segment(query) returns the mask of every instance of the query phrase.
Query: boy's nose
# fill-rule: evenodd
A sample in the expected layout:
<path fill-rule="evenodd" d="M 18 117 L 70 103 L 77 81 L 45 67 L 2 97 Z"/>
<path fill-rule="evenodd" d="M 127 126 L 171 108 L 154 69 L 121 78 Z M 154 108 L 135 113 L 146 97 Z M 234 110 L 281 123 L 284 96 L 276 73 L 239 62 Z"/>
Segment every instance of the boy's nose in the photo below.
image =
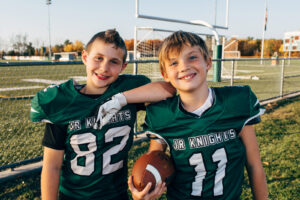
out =
<path fill-rule="evenodd" d="M 104 61 L 99 64 L 99 69 L 103 72 L 109 71 L 108 70 L 108 62 L 106 61 Z"/>
<path fill-rule="evenodd" d="M 189 69 L 190 67 L 188 63 L 184 61 L 180 64 L 179 69 L 179 71 L 185 71 Z"/>

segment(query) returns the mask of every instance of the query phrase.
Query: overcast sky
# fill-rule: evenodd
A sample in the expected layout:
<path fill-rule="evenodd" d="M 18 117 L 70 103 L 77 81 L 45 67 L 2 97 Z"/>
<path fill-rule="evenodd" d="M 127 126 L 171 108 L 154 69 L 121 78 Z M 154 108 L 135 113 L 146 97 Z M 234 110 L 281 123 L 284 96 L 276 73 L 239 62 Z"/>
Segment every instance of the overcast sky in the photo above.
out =
<path fill-rule="evenodd" d="M 176 30 L 181 29 L 181 30 L 205 33 L 211 33 L 208 28 L 201 26 L 184 25 L 177 23 L 170 23 L 144 19 L 139 19 L 135 18 L 135 0 L 52 0 L 50 7 L 50 32 L 52 45 L 62 43 L 67 39 L 73 42 L 79 40 L 85 44 L 95 33 L 111 28 L 116 28 L 125 39 L 132 39 L 134 36 L 134 26 L 143 26 Z M 17 35 L 27 35 L 28 39 L 34 46 L 49 45 L 48 7 L 45 0 L 0 0 L 0 49 L 7 49 L 12 38 Z M 225 25 L 225 0 L 140 0 L 140 14 L 169 18 L 185 20 L 185 21 L 196 20 L 202 20 L 207 22 L 213 24 L 215 20 L 214 9 L 215 11 L 214 1 L 218 2 L 217 9 L 216 21 L 218 25 Z M 262 38 L 265 10 L 265 0 L 229 0 L 229 30 L 218 29 L 219 33 L 228 37 L 235 36 L 239 38 L 248 38 L 246 37 Z M 265 33 L 265 39 L 272 38 L 281 39 L 286 31 L 300 31 L 300 0 L 268 0 L 268 15 L 267 30 Z"/>

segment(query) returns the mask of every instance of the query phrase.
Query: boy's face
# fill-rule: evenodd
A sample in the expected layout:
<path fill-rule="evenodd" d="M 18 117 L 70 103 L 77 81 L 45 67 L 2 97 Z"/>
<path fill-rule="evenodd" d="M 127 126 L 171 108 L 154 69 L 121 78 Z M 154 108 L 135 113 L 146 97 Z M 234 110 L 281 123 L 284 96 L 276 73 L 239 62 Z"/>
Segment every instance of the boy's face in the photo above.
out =
<path fill-rule="evenodd" d="M 100 40 L 95 40 L 92 45 L 89 52 L 84 50 L 82 54 L 82 59 L 85 65 L 86 65 L 87 79 L 86 91 L 90 94 L 100 94 L 104 93 L 111 83 L 112 83 L 118 78 L 119 74 L 123 71 L 127 64 L 123 62 L 124 51 L 120 48 L 116 48 L 114 44 L 106 43 Z"/>
<path fill-rule="evenodd" d="M 190 46 L 184 45 L 181 52 L 179 54 L 174 51 L 169 54 L 169 60 L 165 61 L 165 71 L 163 74 L 165 81 L 169 82 L 177 89 L 179 93 L 186 92 L 190 93 L 196 91 L 201 91 L 202 87 L 207 87 L 206 80 L 207 72 L 211 67 L 211 59 L 205 61 L 200 51 L 199 47 L 195 46 Z"/>

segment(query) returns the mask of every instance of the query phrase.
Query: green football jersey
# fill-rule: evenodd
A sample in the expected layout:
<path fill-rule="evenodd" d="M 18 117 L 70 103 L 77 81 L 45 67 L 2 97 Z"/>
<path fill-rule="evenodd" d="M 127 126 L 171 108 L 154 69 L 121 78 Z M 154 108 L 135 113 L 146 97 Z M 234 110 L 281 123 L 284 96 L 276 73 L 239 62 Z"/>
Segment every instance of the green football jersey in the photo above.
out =
<path fill-rule="evenodd" d="M 78 92 L 74 87 L 78 87 L 72 79 L 59 85 L 51 86 L 37 93 L 32 101 L 31 118 L 32 122 L 40 122 L 40 121 L 67 126 L 65 153 L 61 173 L 59 190 L 64 194 L 75 199 L 111 199 L 127 191 L 127 177 L 128 173 L 127 164 L 128 152 L 132 144 L 133 138 L 133 127 L 136 120 L 137 104 L 132 104 L 125 106 L 117 113 L 112 118 L 101 130 L 93 128 L 97 117 L 99 106 L 110 99 L 115 94 L 141 86 L 150 82 L 150 80 L 144 76 L 139 75 L 135 76 L 131 75 L 120 75 L 116 81 L 109 86 L 105 93 L 96 99 L 90 98 Z"/>
<path fill-rule="evenodd" d="M 240 130 L 250 121 L 259 117 L 265 111 L 261 107 L 255 95 L 248 86 L 237 86 L 233 87 L 211 88 L 214 92 L 214 100 L 213 105 L 200 116 L 187 112 L 180 107 L 180 101 L 179 96 L 172 97 L 164 101 L 147 106 L 146 125 L 146 129 L 165 141 L 168 145 L 175 165 L 176 171 L 175 177 L 168 187 L 167 194 L 168 199 L 176 199 L 180 200 L 189 199 L 239 199 L 241 192 L 246 155 L 245 148 L 239 136 Z"/>

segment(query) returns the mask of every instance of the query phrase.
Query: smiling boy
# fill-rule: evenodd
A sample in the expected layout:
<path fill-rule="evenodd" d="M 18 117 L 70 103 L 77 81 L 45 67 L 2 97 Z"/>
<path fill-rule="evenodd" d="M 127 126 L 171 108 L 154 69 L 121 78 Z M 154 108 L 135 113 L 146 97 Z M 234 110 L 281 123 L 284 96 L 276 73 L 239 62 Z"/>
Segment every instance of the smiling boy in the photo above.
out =
<path fill-rule="evenodd" d="M 160 52 L 159 57 L 161 72 L 165 80 L 173 85 L 177 90 L 179 95 L 160 102 L 152 104 L 147 107 L 146 128 L 160 140 L 151 140 L 149 151 L 158 150 L 165 150 L 168 145 L 175 165 L 176 173 L 175 178 L 167 188 L 167 198 L 171 200 L 196 199 L 240 199 L 244 177 L 244 167 L 246 166 L 253 194 L 254 199 L 267 199 L 268 195 L 265 175 L 260 158 L 259 150 L 253 125 L 260 121 L 260 115 L 264 113 L 264 109 L 260 107 L 258 99 L 248 86 L 218 87 L 208 87 L 207 80 L 207 72 L 213 66 L 205 43 L 197 34 L 181 31 L 177 31 L 164 40 Z M 133 190 L 133 186 L 130 181 L 129 189 Z"/>
<path fill-rule="evenodd" d="M 151 82 L 146 76 L 120 75 L 127 65 L 126 60 L 127 50 L 124 42 L 116 30 L 107 30 L 96 34 L 91 38 L 82 54 L 82 60 L 86 67 L 87 79 L 86 84 L 82 85 L 70 80 L 59 85 L 51 86 L 37 93 L 32 101 L 31 118 L 32 122 L 46 122 L 45 134 L 42 143 L 44 147 L 43 165 L 41 177 L 41 187 L 42 199 L 92 199 L 115 200 L 127 200 L 127 164 L 128 152 L 133 142 L 133 127 L 136 120 L 136 113 L 143 105 L 137 104 L 126 105 L 126 101 L 119 93 Z M 112 98 L 118 99 L 123 109 L 118 112 L 110 122 L 100 129 L 96 122 L 99 106 Z M 159 84 L 149 84 L 159 95 L 150 95 L 154 92 L 149 90 L 148 98 L 143 100 L 158 101 L 172 95 L 163 89 L 166 85 L 162 83 L 163 87 Z"/>

